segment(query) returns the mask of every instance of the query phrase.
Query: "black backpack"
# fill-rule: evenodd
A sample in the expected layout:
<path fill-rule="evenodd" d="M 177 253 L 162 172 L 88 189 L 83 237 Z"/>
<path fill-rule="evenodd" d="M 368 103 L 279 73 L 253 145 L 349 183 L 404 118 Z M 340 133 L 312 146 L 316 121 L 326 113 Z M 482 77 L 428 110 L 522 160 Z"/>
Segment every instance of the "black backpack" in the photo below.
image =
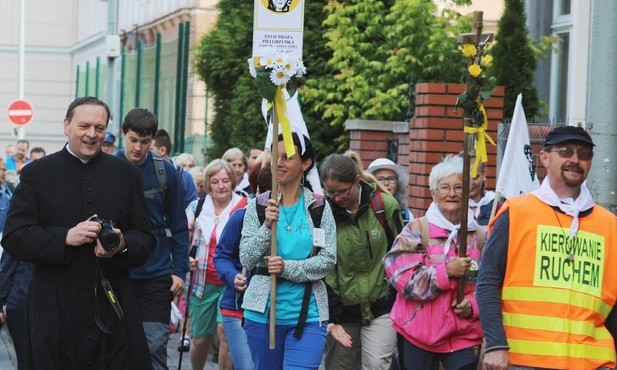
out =
<path fill-rule="evenodd" d="M 313 224 L 315 228 L 321 228 L 321 221 L 325 205 L 325 198 L 317 193 L 313 193 L 315 200 L 310 206 L 309 211 Z M 267 207 L 267 203 L 271 193 L 270 190 L 266 192 L 262 193 L 256 197 L 256 205 L 257 213 L 260 224 L 263 224 L 265 220 L 265 208 Z"/>

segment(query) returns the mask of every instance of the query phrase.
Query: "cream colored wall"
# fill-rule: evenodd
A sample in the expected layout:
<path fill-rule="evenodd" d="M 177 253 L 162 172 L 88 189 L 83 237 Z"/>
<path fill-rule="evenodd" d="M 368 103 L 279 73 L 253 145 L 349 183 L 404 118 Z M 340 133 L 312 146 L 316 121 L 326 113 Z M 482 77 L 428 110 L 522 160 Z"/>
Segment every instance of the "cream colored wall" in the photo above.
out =
<path fill-rule="evenodd" d="M 437 1 L 436 2 L 440 10 L 447 6 L 448 8 L 453 9 L 464 15 L 470 14 L 476 11 L 483 11 L 484 31 L 487 32 L 496 32 L 497 28 L 497 23 L 504 11 L 504 2 L 500 0 L 473 0 L 471 6 L 451 6 L 451 2 Z"/>
<path fill-rule="evenodd" d="M 84 68 L 87 61 L 93 67 L 97 57 L 101 58 L 101 68 L 106 68 L 104 41 L 108 26 L 108 2 L 99 0 L 54 0 L 52 6 L 48 0 L 26 0 L 25 45 L 25 99 L 33 104 L 34 114 L 33 120 L 22 128 L 26 139 L 32 140 L 31 146 L 43 146 L 49 153 L 58 150 L 65 141 L 62 129 L 62 123 L 66 108 L 74 96 L 76 70 L 78 65 Z M 216 5 L 218 0 L 162 0 L 134 1 L 118 1 L 118 30 L 132 30 L 135 24 L 139 24 L 141 29 L 150 28 L 153 33 L 161 32 L 166 40 L 177 38 L 177 23 L 188 19 L 191 23 L 190 40 L 191 46 L 206 32 L 212 29 L 217 18 Z M 0 1 L 0 157 L 5 146 L 17 140 L 15 128 L 6 115 L 6 108 L 18 95 L 19 56 L 18 52 L 19 32 L 19 0 Z M 205 86 L 192 72 L 192 64 L 189 63 L 189 90 L 187 106 L 187 136 L 204 135 L 205 107 Z M 208 111 L 213 113 L 213 108 L 209 106 Z"/>
<path fill-rule="evenodd" d="M 33 119 L 23 127 L 24 137 L 31 141 L 31 146 L 42 146 L 48 153 L 57 151 L 65 141 L 62 125 L 66 107 L 72 99 L 72 88 L 74 77 L 71 72 L 71 46 L 76 42 L 76 0 L 54 0 L 52 7 L 49 1 L 41 0 L 25 0 L 25 24 L 24 98 L 32 104 L 34 111 Z M 17 140 L 16 127 L 7 119 L 7 106 L 19 97 L 19 4 L 20 0 L 0 1 L 0 156 L 4 158 L 4 146 Z"/>

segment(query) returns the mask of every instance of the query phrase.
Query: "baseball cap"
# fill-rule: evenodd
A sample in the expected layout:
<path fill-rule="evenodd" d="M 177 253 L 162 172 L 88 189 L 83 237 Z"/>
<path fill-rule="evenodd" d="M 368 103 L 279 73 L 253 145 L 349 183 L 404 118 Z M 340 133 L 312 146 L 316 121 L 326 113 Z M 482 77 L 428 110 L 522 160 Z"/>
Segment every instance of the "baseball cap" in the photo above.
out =
<path fill-rule="evenodd" d="M 110 132 L 106 132 L 105 135 L 103 142 L 103 143 L 107 143 L 113 145 L 115 144 L 115 140 L 116 140 L 115 136 L 111 133 Z"/>
<path fill-rule="evenodd" d="M 575 126 L 558 126 L 548 133 L 547 137 L 546 135 L 545 145 L 552 145 L 568 141 L 577 141 L 582 142 L 595 146 L 590 136 L 583 128 Z"/>

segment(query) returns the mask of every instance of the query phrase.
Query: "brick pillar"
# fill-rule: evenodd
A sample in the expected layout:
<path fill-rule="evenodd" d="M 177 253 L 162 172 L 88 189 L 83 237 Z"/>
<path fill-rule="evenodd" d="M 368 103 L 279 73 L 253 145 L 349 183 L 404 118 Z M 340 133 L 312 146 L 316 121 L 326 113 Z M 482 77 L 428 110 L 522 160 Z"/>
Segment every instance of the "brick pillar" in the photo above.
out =
<path fill-rule="evenodd" d="M 350 132 L 350 138 L 349 149 L 358 153 L 363 162 L 365 170 L 371 162 L 378 158 L 387 158 L 388 142 L 394 140 L 398 145 L 398 160 L 393 161 L 404 166 L 408 163 L 408 134 L 409 126 L 407 122 L 382 121 L 364 120 L 348 120 L 345 124 L 346 129 Z"/>
<path fill-rule="evenodd" d="M 432 167 L 448 154 L 456 154 L 463 150 L 464 135 L 463 130 L 462 110 L 454 111 L 457 95 L 463 92 L 465 86 L 461 84 L 425 83 L 416 85 L 416 100 L 415 117 L 409 123 L 403 122 L 359 120 L 347 120 L 346 129 L 350 131 L 350 139 L 349 148 L 359 153 L 365 169 L 374 159 L 387 156 L 388 139 L 398 139 L 398 164 L 407 166 L 410 174 L 408 190 L 410 211 L 417 217 L 423 216 L 432 200 L 428 183 L 428 178 Z M 499 86 L 490 98 L 484 102 L 488 118 L 488 133 L 496 142 L 498 122 L 503 121 L 503 102 L 504 88 Z M 496 147 L 488 144 L 488 173 L 486 185 L 487 189 L 494 189 L 496 173 Z"/>
<path fill-rule="evenodd" d="M 423 216 L 432 200 L 429 188 L 428 179 L 432 167 L 436 164 L 447 154 L 456 154 L 463 150 L 464 133 L 463 128 L 462 109 L 454 111 L 457 95 L 464 92 L 465 85 L 459 84 L 430 83 L 416 84 L 416 102 L 415 117 L 411 120 L 409 128 L 409 158 L 408 166 L 410 174 L 410 182 L 408 190 L 410 211 L 417 217 Z M 503 120 L 503 99 L 504 91 L 503 87 L 498 87 L 490 99 L 484 101 L 488 119 L 488 133 L 496 142 L 497 134 L 497 123 Z M 487 189 L 494 189 L 496 173 L 496 147 L 488 143 L 488 173 L 486 185 Z"/>

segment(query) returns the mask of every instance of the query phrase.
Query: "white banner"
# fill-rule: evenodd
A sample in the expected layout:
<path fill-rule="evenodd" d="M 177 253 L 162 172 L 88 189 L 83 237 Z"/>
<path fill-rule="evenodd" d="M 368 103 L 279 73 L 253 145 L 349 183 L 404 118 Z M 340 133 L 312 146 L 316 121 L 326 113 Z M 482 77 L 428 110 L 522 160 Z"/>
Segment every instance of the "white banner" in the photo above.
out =
<path fill-rule="evenodd" d="M 515 109 L 513 115 L 505 150 L 497 180 L 496 191 L 503 197 L 508 198 L 528 193 L 536 189 L 540 186 L 534 166 L 527 122 L 522 104 L 522 94 L 518 94 Z"/>
<path fill-rule="evenodd" d="M 300 57 L 302 56 L 304 19 L 304 0 L 254 0 L 254 17 L 253 40 L 252 56 L 260 56 L 260 50 L 266 48 L 275 48 L 280 52 L 290 52 Z"/>

